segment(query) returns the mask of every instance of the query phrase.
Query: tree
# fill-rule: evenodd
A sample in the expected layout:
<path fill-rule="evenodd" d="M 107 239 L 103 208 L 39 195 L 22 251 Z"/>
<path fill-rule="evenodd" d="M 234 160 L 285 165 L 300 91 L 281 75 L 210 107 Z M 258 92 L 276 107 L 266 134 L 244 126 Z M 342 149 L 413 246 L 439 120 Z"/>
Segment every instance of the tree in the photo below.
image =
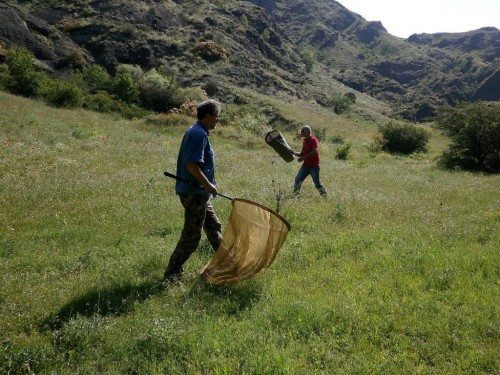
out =
<path fill-rule="evenodd" d="M 355 102 L 356 98 L 354 94 L 350 93 L 344 95 L 340 94 L 336 94 L 331 97 L 328 101 L 328 105 L 333 108 L 334 112 L 339 115 L 349 110 L 352 105 Z"/>
<path fill-rule="evenodd" d="M 500 173 L 500 107 L 499 103 L 481 102 L 463 103 L 453 108 L 441 109 L 438 115 L 435 127 L 441 130 L 452 139 L 448 149 L 440 156 L 439 165 L 449 169 L 460 169 L 476 171 L 483 171 L 489 173 Z"/>

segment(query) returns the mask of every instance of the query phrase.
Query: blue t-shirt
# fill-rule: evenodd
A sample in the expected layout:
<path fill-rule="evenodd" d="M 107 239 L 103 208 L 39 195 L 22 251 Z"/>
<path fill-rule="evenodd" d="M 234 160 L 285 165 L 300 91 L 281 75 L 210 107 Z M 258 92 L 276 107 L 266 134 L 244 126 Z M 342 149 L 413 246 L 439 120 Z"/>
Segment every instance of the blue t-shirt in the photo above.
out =
<path fill-rule="evenodd" d="M 214 152 L 209 139 L 209 133 L 201 123 L 198 122 L 187 130 L 183 138 L 180 149 L 177 162 L 177 176 L 181 178 L 192 182 L 200 187 L 193 186 L 178 180 L 176 182 L 176 193 L 200 194 L 201 195 L 210 196 L 210 194 L 204 190 L 196 179 L 189 171 L 186 166 L 186 163 L 197 163 L 203 173 L 212 184 L 215 185 L 215 163 Z"/>

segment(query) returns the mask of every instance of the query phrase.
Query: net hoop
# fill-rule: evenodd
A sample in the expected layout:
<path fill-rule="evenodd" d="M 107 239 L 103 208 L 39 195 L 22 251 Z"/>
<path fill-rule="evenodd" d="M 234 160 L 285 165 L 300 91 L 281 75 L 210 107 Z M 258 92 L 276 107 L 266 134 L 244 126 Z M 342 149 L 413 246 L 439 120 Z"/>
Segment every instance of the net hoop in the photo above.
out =
<path fill-rule="evenodd" d="M 269 212 L 277 217 L 287 226 L 289 232 L 291 230 L 291 226 L 287 220 L 285 218 L 275 211 L 261 204 L 247 199 L 241 198 L 233 198 L 233 204 L 235 201 L 239 201 L 251 204 L 259 207 Z"/>

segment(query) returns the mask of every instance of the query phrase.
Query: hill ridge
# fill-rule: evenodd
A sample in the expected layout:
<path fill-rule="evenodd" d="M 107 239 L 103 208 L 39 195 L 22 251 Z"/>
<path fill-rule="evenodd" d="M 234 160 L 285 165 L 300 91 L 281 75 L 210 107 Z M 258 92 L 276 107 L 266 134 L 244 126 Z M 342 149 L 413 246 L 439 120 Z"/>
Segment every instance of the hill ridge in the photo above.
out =
<path fill-rule="evenodd" d="M 78 53 L 90 62 L 97 62 L 111 71 L 120 63 L 136 64 L 146 69 L 166 65 L 178 69 L 181 85 L 201 85 L 210 80 L 220 82 L 224 96 L 235 97 L 225 82 L 238 87 L 249 87 L 267 94 L 297 97 L 324 105 L 334 93 L 347 90 L 366 94 L 391 106 L 393 116 L 419 121 L 432 117 L 437 106 L 469 100 L 500 100 L 500 93 L 497 89 L 500 72 L 500 31 L 492 26 L 464 33 L 413 34 L 407 40 L 390 35 L 379 21 L 368 21 L 335 1 L 266 1 L 260 0 L 229 2 L 203 0 L 158 2 L 149 0 L 134 2 L 123 0 L 102 1 L 98 0 L 68 4 L 61 2 L 25 1 L 9 1 L 0 5 L 0 40 L 6 47 L 19 46 L 29 49 L 50 69 L 56 71 L 65 70 L 68 55 Z M 193 52 L 197 45 L 210 39 L 228 52 L 228 60 L 216 62 L 203 61 Z M 303 59 L 306 51 L 314 53 L 314 65 L 309 70 Z"/>

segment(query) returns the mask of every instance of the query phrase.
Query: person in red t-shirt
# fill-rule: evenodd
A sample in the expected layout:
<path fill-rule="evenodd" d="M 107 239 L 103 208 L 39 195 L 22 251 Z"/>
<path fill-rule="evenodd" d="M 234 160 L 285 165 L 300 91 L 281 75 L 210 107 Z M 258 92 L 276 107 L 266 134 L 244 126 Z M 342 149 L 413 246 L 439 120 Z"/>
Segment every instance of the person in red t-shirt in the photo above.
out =
<path fill-rule="evenodd" d="M 302 183 L 308 175 L 311 175 L 315 186 L 323 197 L 327 198 L 327 193 L 322 184 L 319 175 L 320 171 L 319 144 L 318 139 L 311 133 L 311 129 L 308 125 L 301 127 L 301 136 L 303 139 L 302 149 L 300 153 L 295 152 L 294 150 L 290 149 L 291 153 L 298 157 L 298 162 L 303 162 L 303 163 L 295 178 L 294 189 L 294 194 L 298 194 L 300 191 Z"/>

